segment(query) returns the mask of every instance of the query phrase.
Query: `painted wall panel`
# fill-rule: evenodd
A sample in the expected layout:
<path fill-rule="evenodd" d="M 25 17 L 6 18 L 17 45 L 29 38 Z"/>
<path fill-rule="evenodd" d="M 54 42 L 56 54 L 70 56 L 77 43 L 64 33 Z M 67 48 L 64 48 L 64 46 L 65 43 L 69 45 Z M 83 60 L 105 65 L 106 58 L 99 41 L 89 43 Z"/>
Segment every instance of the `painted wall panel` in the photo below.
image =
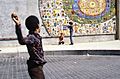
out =
<path fill-rule="evenodd" d="M 69 31 L 66 25 L 68 25 L 68 22 L 71 21 L 75 24 L 73 26 L 74 30 L 74 34 L 75 36 L 80 35 L 91 35 L 96 34 L 94 35 L 101 34 L 115 34 L 116 32 L 115 27 L 116 29 L 116 25 L 115 4 L 115 0 L 88 0 L 90 1 L 84 0 L 48 0 L 40 0 L 40 4 L 39 2 L 40 8 L 40 14 L 44 24 L 47 29 L 48 33 L 52 36 L 58 36 L 60 32 L 65 32 L 63 33 L 67 36 L 69 35 Z"/>
<path fill-rule="evenodd" d="M 43 22 L 45 26 L 46 30 L 45 30 L 43 26 L 41 30 L 41 35 L 45 37 L 50 36 L 46 33 L 49 33 L 51 37 L 52 36 L 58 36 L 60 32 L 64 32 L 67 37 L 69 34 L 69 29 L 65 26 L 69 24 L 67 23 L 72 20 L 74 23 L 74 34 L 75 36 L 80 35 L 89 35 L 96 34 L 94 35 L 101 34 L 115 34 L 116 32 L 116 25 L 115 6 L 115 0 L 88 0 L 92 2 L 88 3 L 83 1 L 87 1 L 85 0 L 4 0 L 0 0 L 0 30 L 0 39 L 3 38 L 16 38 L 14 26 L 14 24 L 12 21 L 10 17 L 11 12 L 16 11 L 19 16 L 20 16 L 22 24 L 22 31 L 25 36 L 27 35 L 28 31 L 25 26 L 24 23 L 25 18 L 30 15 L 33 14 L 39 17 L 39 11 L 40 13 L 41 18 L 40 19 L 40 23 Z M 102 9 L 99 12 L 99 10 L 101 7 Z M 86 8 L 85 5 L 88 4 L 88 5 Z M 95 6 L 99 4 L 97 7 L 97 9 Z M 90 9 L 93 12 L 90 12 L 89 14 Z M 102 7 L 99 5 L 101 5 L 104 4 Z M 95 8 L 95 12 L 93 9 Z M 76 4 L 79 3 L 79 5 Z M 38 1 L 39 1 L 39 5 L 38 2 Z M 101 1 L 102 3 L 99 2 Z M 106 8 L 105 6 L 106 4 Z M 108 6 L 109 4 L 109 8 Z M 88 9 L 89 11 L 87 11 Z"/>

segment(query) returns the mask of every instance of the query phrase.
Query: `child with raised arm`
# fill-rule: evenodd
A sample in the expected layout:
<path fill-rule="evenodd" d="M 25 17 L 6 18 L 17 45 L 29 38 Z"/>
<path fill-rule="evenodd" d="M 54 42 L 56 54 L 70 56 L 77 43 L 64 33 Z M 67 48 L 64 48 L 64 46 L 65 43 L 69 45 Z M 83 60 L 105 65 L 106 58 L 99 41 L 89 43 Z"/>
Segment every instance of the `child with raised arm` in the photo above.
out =
<path fill-rule="evenodd" d="M 43 71 L 43 66 L 46 62 L 44 58 L 44 53 L 42 45 L 42 38 L 39 34 L 40 30 L 39 25 L 39 21 L 37 17 L 33 15 L 32 15 L 28 17 L 27 18 L 25 21 L 26 28 L 29 30 L 29 33 L 24 39 L 21 31 L 21 23 L 19 17 L 14 13 L 12 13 L 11 16 L 12 19 L 15 23 L 16 33 L 19 44 L 24 45 L 26 45 L 28 50 L 29 56 L 30 56 L 28 60 L 27 61 L 28 68 L 28 72 L 31 78 L 32 79 L 45 79 L 45 77 Z"/>
<path fill-rule="evenodd" d="M 73 22 L 69 22 L 69 25 L 67 27 L 69 28 L 70 36 L 70 45 L 71 45 L 75 44 L 73 42 L 72 35 L 73 37 Z"/>

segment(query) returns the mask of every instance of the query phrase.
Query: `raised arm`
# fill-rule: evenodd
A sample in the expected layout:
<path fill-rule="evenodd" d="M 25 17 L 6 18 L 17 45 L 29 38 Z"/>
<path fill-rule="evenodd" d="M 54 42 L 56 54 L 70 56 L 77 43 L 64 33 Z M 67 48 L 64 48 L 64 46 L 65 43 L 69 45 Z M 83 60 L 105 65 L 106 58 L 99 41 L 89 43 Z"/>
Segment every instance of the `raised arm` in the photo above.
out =
<path fill-rule="evenodd" d="M 16 25 L 15 24 L 17 38 L 19 43 L 19 44 L 24 45 L 25 45 L 25 41 L 22 34 L 21 29 L 21 25 L 19 17 L 14 13 L 12 13 L 11 16 L 12 20 L 14 21 Z"/>

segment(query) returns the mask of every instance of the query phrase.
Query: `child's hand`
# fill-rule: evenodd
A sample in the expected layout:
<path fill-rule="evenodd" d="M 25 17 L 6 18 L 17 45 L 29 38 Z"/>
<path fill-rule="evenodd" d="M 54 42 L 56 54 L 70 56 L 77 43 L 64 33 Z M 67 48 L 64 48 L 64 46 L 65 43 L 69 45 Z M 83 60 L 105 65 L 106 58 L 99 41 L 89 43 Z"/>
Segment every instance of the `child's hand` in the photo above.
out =
<path fill-rule="evenodd" d="M 17 16 L 15 12 L 11 14 L 11 17 L 13 21 L 14 21 L 16 25 L 20 25 L 21 24 L 20 21 L 19 17 Z"/>

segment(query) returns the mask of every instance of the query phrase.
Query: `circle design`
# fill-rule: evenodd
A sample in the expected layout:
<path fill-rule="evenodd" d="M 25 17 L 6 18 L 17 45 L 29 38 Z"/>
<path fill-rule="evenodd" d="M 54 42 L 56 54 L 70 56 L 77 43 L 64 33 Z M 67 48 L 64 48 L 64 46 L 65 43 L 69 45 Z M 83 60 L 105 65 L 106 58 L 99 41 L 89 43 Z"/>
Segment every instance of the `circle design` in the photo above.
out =
<path fill-rule="evenodd" d="M 89 1 L 79 0 L 78 3 L 79 10 L 84 14 L 88 16 L 95 16 L 99 15 L 105 11 L 106 7 L 106 1 L 104 0 L 91 0 Z"/>
<path fill-rule="evenodd" d="M 95 8 L 96 4 L 95 2 L 90 2 L 89 6 L 90 4 L 90 8 Z"/>
<path fill-rule="evenodd" d="M 79 33 L 83 35 L 90 34 L 98 34 L 111 33 L 115 32 L 115 30 L 111 30 L 115 28 L 115 22 L 111 22 L 114 24 L 109 25 L 108 22 L 111 21 L 115 21 L 116 17 L 115 14 L 116 10 L 115 5 L 115 0 L 48 0 L 40 0 L 40 5 L 39 11 L 40 9 L 40 14 L 42 21 L 46 28 L 45 28 L 49 35 L 54 36 L 58 36 L 60 32 L 64 32 L 66 34 L 64 35 L 69 35 L 69 31 L 65 25 L 67 25 L 69 21 L 72 21 L 74 25 L 74 29 L 75 35 L 79 35 Z M 104 27 L 105 25 L 105 33 L 102 28 Z M 106 27 L 112 27 L 108 29 L 107 30 L 106 32 Z"/>
<path fill-rule="evenodd" d="M 64 0 L 63 2 L 64 6 L 63 7 L 65 11 L 65 12 L 70 19 L 76 22 L 81 23 L 89 23 L 89 24 L 93 23 L 97 23 L 104 22 L 108 20 L 113 17 L 115 13 L 114 8 L 115 8 L 113 4 L 116 2 L 110 3 L 113 1 L 111 0 L 88 0 L 90 1 L 86 0 Z"/>

